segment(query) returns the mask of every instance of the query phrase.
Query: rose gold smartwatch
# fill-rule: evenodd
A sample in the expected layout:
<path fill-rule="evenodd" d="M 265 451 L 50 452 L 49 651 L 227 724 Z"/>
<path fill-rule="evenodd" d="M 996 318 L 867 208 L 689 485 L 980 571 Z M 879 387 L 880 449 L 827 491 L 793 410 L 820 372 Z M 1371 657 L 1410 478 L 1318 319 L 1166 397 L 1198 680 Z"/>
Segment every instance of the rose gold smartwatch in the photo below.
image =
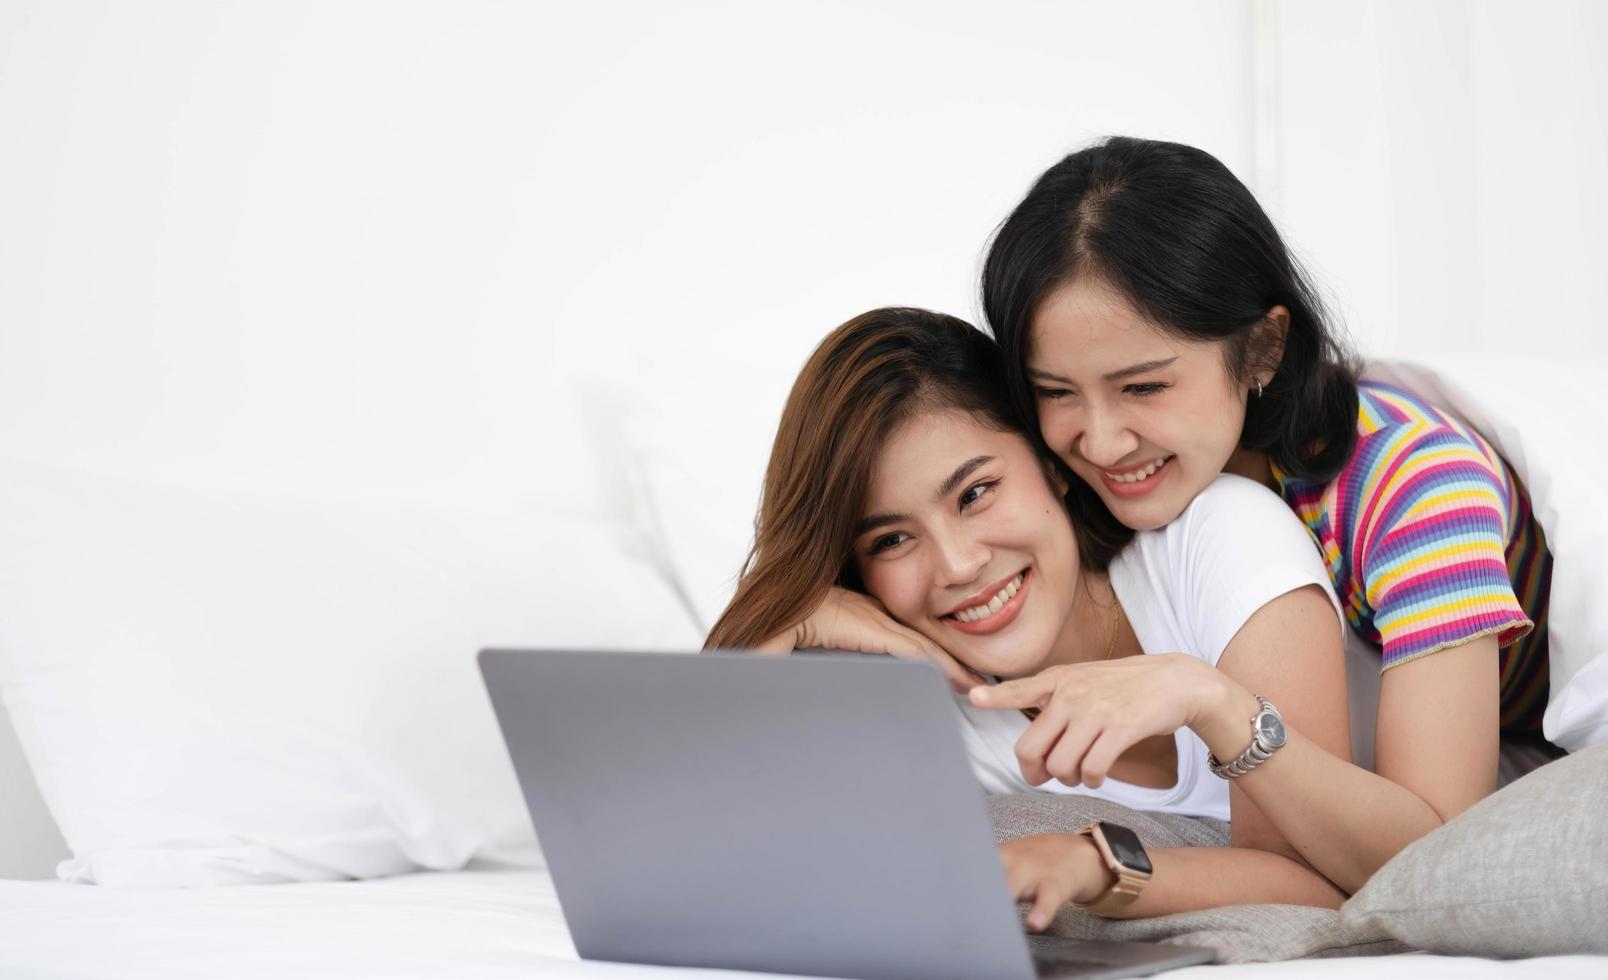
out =
<path fill-rule="evenodd" d="M 1093 840 L 1106 866 L 1116 877 L 1115 882 L 1092 900 L 1078 907 L 1097 915 L 1109 916 L 1125 908 L 1137 899 L 1144 886 L 1152 877 L 1153 867 L 1143 846 L 1134 832 L 1123 826 L 1103 821 L 1095 821 L 1076 832 Z"/>

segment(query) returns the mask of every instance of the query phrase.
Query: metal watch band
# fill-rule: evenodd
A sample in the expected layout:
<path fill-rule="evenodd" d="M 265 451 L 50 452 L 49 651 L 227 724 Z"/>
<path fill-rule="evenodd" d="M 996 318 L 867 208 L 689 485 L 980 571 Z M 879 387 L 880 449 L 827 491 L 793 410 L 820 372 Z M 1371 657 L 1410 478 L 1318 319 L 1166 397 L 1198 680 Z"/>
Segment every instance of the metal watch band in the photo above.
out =
<path fill-rule="evenodd" d="M 1251 718 L 1253 735 L 1251 743 L 1238 757 L 1225 764 L 1219 761 L 1214 754 L 1208 754 L 1208 767 L 1213 774 L 1224 779 L 1233 779 L 1244 775 L 1264 762 L 1274 754 L 1281 745 L 1266 745 L 1256 727 L 1256 715 Z M 1276 707 L 1264 697 L 1255 695 L 1261 709 L 1258 716 L 1263 712 L 1270 712 L 1276 717 L 1281 717 Z"/>

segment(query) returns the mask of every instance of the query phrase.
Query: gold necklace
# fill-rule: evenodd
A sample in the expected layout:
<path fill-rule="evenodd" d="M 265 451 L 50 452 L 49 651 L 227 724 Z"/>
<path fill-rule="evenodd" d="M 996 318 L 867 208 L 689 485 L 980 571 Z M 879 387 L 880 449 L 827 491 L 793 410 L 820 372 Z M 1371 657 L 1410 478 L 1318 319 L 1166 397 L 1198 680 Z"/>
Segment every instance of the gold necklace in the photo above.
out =
<path fill-rule="evenodd" d="M 1120 632 L 1122 609 L 1120 601 L 1113 587 L 1113 595 L 1111 633 L 1104 656 L 1098 662 L 1103 662 L 1110 659 L 1114 652 Z M 1036 719 L 1040 713 L 1040 709 L 1031 707 L 1020 709 L 1025 716 L 1031 720 Z"/>

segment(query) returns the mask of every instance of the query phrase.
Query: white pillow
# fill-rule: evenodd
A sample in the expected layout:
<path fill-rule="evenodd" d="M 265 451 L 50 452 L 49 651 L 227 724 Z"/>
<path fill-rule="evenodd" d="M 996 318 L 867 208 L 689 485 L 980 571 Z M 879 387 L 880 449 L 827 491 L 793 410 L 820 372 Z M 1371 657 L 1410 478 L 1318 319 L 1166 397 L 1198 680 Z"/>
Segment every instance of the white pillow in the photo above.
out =
<path fill-rule="evenodd" d="M 760 442 L 750 430 L 722 440 L 718 461 L 688 456 L 683 439 L 667 438 L 667 432 L 642 424 L 631 430 L 636 444 L 630 469 L 636 486 L 636 520 L 655 543 L 656 563 L 673 579 L 696 619 L 701 632 L 706 635 L 733 595 L 741 568 L 753 540 L 754 524 L 771 441 Z"/>
<path fill-rule="evenodd" d="M 1603 582 L 1608 580 L 1608 460 L 1603 454 L 1602 420 L 1608 417 L 1608 403 L 1601 386 L 1602 367 L 1515 355 L 1468 355 L 1438 357 L 1434 366 L 1400 361 L 1378 361 L 1367 366 L 1366 376 L 1399 383 L 1421 397 L 1460 416 L 1488 439 L 1524 482 L 1553 558 L 1549 620 L 1551 688 L 1543 725 L 1546 738 L 1571 751 L 1608 741 L 1608 602 L 1604 601 Z"/>
<path fill-rule="evenodd" d="M 424 504 L 374 499 L 311 499 L 161 488 L 30 465 L 0 465 L 0 688 L 40 788 L 75 856 L 59 870 L 69 880 L 130 885 L 186 885 L 346 878 L 461 866 L 475 852 L 530 839 L 530 826 L 475 665 L 475 652 L 487 645 L 696 649 L 701 637 L 670 590 L 648 567 L 624 554 L 620 528 L 567 515 L 557 507 L 513 500 Z"/>

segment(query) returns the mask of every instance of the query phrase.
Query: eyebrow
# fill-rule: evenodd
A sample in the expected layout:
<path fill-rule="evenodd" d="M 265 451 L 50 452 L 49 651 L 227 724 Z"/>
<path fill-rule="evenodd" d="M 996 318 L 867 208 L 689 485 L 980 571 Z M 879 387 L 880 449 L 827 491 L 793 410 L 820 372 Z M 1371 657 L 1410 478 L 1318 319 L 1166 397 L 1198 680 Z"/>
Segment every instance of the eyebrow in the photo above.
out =
<path fill-rule="evenodd" d="M 1151 360 L 1120 369 L 1103 375 L 1102 380 L 1109 382 L 1116 381 L 1168 367 L 1177 360 L 1177 356 L 1168 358 Z M 1071 386 L 1075 384 L 1069 378 L 1046 371 L 1031 368 L 1027 374 L 1034 379 L 1052 381 Z"/>
<path fill-rule="evenodd" d="M 940 501 L 948 496 L 972 473 L 980 467 L 992 461 L 994 457 L 987 455 L 980 455 L 967 460 L 955 469 L 934 494 L 934 501 Z M 866 516 L 856 524 L 854 534 L 856 538 L 874 529 L 908 520 L 910 515 L 902 513 L 885 513 Z"/>

